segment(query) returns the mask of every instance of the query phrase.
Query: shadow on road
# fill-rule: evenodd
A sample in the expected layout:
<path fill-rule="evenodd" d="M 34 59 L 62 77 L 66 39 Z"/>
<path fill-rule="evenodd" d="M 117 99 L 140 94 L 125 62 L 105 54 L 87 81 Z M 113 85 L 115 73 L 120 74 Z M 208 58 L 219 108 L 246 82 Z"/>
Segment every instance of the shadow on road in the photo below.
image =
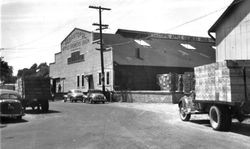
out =
<path fill-rule="evenodd" d="M 250 124 L 241 123 L 237 122 L 233 123 L 232 122 L 231 132 L 241 134 L 246 136 L 250 136 Z"/>
<path fill-rule="evenodd" d="M 26 114 L 49 114 L 62 113 L 59 111 L 54 110 L 50 110 L 47 112 L 42 112 L 41 110 L 37 110 L 27 109 L 25 111 Z"/>
<path fill-rule="evenodd" d="M 21 119 L 7 118 L 1 118 L 1 122 L 0 123 L 3 124 L 16 123 L 22 123 L 29 122 L 27 120 L 23 119 L 19 120 Z M 6 127 L 5 125 L 2 126 L 1 124 L 1 128 Z"/>
<path fill-rule="evenodd" d="M 244 123 L 236 122 L 232 122 L 231 130 L 228 131 L 234 133 L 235 133 L 247 136 L 250 136 L 250 124 L 247 124 L 243 122 Z M 190 120 L 190 122 L 201 125 L 209 127 L 211 127 L 210 122 L 209 120 Z"/>
<path fill-rule="evenodd" d="M 212 127 L 210 125 L 210 121 L 208 120 L 190 120 L 190 122 L 202 125 L 209 127 Z"/>

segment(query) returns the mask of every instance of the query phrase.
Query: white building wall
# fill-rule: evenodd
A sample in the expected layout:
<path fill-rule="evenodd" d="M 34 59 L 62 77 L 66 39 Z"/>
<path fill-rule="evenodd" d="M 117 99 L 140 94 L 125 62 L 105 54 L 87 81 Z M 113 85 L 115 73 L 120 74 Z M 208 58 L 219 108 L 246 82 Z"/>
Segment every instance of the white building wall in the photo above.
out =
<path fill-rule="evenodd" d="M 217 57 L 216 61 L 231 60 L 243 60 L 250 59 L 250 13 L 248 13 L 248 15 L 244 17 L 244 18 L 237 26 L 232 29 L 233 26 L 230 24 L 235 24 L 234 19 L 228 20 L 224 22 L 227 22 L 223 24 L 216 33 L 216 37 L 220 43 L 217 43 L 217 49 L 216 54 L 217 52 Z M 237 10 L 233 15 L 234 16 L 230 18 L 239 17 L 240 14 L 241 16 L 241 10 Z M 230 30 L 231 32 L 227 35 L 225 34 Z M 244 9 L 248 9 L 250 8 L 246 8 Z"/>
<path fill-rule="evenodd" d="M 103 87 L 102 86 L 98 84 L 99 80 L 98 73 L 101 72 L 100 53 L 100 51 L 98 51 L 94 48 L 99 48 L 99 44 L 92 44 L 92 36 L 93 36 L 91 32 L 86 32 L 80 31 L 81 32 L 85 35 L 88 40 L 88 42 L 84 41 L 84 44 L 81 45 L 76 48 L 64 48 L 65 46 L 68 47 L 72 44 L 79 41 L 81 42 L 83 41 L 77 39 L 75 40 L 74 38 L 66 44 L 63 41 L 61 49 L 62 47 L 62 49 L 61 53 L 55 55 L 55 63 L 51 64 L 50 67 L 50 77 L 55 78 L 61 78 L 60 84 L 63 85 L 64 92 L 66 92 L 71 89 L 77 89 L 75 88 L 81 89 L 86 92 L 89 89 L 88 82 L 87 78 L 84 78 L 84 86 L 82 86 L 82 75 L 86 76 L 88 75 L 92 75 L 93 77 L 93 84 L 95 89 L 100 89 Z M 113 90 L 113 68 L 112 51 L 107 51 L 109 52 L 104 52 L 104 56 L 105 74 L 106 76 L 106 72 L 110 72 L 110 84 L 105 87 L 109 90 Z M 85 61 L 70 64 L 68 64 L 68 58 L 71 57 L 71 53 L 75 52 L 80 50 L 80 54 L 84 54 Z M 77 87 L 77 76 L 80 76 L 80 82 L 79 80 L 80 85 L 81 86 Z M 79 30 L 76 30 L 76 32 L 79 32 Z M 73 33 L 70 34 L 74 34 L 74 31 Z M 85 40 L 87 39 L 82 39 Z M 105 82 L 106 84 L 106 79 Z"/>

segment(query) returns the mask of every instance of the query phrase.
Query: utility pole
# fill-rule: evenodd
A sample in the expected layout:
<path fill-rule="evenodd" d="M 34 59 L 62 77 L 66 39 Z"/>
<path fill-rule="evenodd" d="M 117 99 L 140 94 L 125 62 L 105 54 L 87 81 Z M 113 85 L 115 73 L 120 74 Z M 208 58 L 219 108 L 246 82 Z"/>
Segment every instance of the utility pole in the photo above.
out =
<path fill-rule="evenodd" d="M 97 23 L 93 23 L 94 26 L 100 26 L 98 27 L 100 28 L 96 29 L 100 31 L 100 48 L 101 64 L 101 74 L 102 90 L 103 94 L 105 94 L 105 80 L 104 67 L 103 52 L 104 48 L 103 50 L 103 42 L 102 31 L 103 29 L 107 29 L 108 25 L 104 24 L 102 24 L 102 10 L 111 10 L 110 8 L 106 8 L 99 6 L 100 7 L 94 6 L 89 6 L 89 8 L 96 9 L 100 10 L 99 11 L 99 24 Z"/>

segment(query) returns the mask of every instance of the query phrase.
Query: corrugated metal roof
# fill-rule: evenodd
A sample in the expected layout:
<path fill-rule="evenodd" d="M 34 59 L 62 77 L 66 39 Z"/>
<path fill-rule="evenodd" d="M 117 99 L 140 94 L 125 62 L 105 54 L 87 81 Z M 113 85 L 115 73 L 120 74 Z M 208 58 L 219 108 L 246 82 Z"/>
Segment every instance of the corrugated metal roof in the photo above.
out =
<path fill-rule="evenodd" d="M 103 34 L 103 38 L 104 46 L 113 48 L 113 55 L 114 60 L 117 64 L 124 65 L 149 66 L 155 66 L 178 67 L 193 67 L 211 63 L 215 62 L 215 51 L 212 47 L 215 43 L 207 39 L 208 42 L 196 40 L 182 40 L 187 37 L 179 40 L 175 39 L 175 40 L 167 38 L 158 38 L 151 36 L 152 37 L 140 38 L 143 36 L 137 36 L 137 38 L 144 41 L 151 46 L 144 46 L 139 44 L 134 40 L 135 36 L 131 37 L 127 36 L 125 37 L 118 34 Z M 196 48 L 191 50 L 180 45 L 182 44 L 189 44 Z M 99 34 L 94 32 L 94 40 L 99 39 Z M 140 57 L 138 59 L 138 48 L 140 53 Z"/>

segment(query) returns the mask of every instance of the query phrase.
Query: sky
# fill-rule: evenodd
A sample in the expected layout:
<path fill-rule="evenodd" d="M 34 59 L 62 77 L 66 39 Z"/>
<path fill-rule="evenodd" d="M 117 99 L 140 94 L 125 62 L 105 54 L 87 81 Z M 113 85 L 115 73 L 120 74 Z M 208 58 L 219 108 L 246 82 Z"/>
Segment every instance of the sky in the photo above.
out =
<path fill-rule="evenodd" d="M 126 29 L 164 33 L 178 34 L 185 35 L 208 37 L 207 32 L 209 29 L 230 4 L 234 0 L 0 0 L 1 7 L 0 8 L 1 19 L 0 28 L 0 56 L 12 67 L 16 76 L 18 69 L 29 68 L 35 63 L 39 64 L 45 62 L 48 64 L 54 62 L 54 54 L 60 51 L 60 43 L 75 27 L 90 31 L 95 31 L 96 27 L 91 25 L 98 22 L 98 10 L 88 8 L 90 5 L 111 8 L 111 11 L 103 11 L 103 23 L 109 25 L 109 29 L 105 30 L 106 33 L 115 33 L 117 29 Z"/>

